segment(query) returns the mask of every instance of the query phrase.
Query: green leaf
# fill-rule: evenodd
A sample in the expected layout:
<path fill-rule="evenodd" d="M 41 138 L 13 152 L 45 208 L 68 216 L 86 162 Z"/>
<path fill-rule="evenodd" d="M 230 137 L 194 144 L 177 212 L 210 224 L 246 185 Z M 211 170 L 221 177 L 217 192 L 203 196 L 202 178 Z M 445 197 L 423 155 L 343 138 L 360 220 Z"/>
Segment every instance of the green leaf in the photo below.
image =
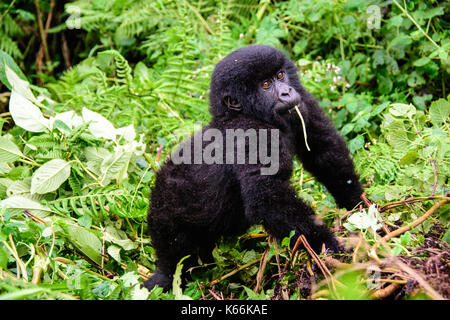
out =
<path fill-rule="evenodd" d="M 147 300 L 148 297 L 150 293 L 147 288 L 138 286 L 135 286 L 131 291 L 131 299 L 134 300 Z"/>
<path fill-rule="evenodd" d="M 30 88 L 30 85 L 28 81 L 22 79 L 11 69 L 7 66 L 5 66 L 5 73 L 8 80 L 12 87 L 12 91 L 14 91 L 25 98 L 34 103 L 39 103 L 32 92 Z"/>
<path fill-rule="evenodd" d="M 389 102 L 385 102 L 379 105 L 372 111 L 371 110 L 370 116 L 373 117 L 379 114 L 387 108 L 389 104 Z"/>
<path fill-rule="evenodd" d="M 42 166 L 34 173 L 32 177 L 31 188 L 30 192 L 33 194 L 35 193 L 42 194 L 53 191 L 57 189 L 67 180 L 70 175 L 70 164 L 64 160 L 60 159 L 53 159 L 46 163 Z"/>
<path fill-rule="evenodd" d="M 402 117 L 406 116 L 409 117 L 413 116 L 416 112 L 416 108 L 411 104 L 395 103 L 394 102 L 389 110 L 389 112 L 393 115 L 398 117 Z"/>
<path fill-rule="evenodd" d="M 444 235 L 442 239 L 444 241 L 448 243 L 449 245 L 450 243 L 450 229 L 448 229 Z"/>
<path fill-rule="evenodd" d="M 120 254 L 121 248 L 115 245 L 110 245 L 107 249 L 107 253 L 114 259 L 118 262 L 121 263 L 121 258 Z"/>
<path fill-rule="evenodd" d="M 119 183 L 124 180 L 127 176 L 127 171 L 130 159 L 131 159 L 131 152 L 125 152 L 121 150 L 104 159 L 101 165 L 100 169 L 102 173 L 102 181 L 105 185 L 108 184 L 110 179 L 116 178 L 117 182 Z"/>
<path fill-rule="evenodd" d="M 31 211 L 37 214 L 41 217 L 48 215 L 52 211 L 47 207 L 42 205 L 38 202 L 32 200 L 28 198 L 21 196 L 12 196 L 0 202 L 0 207 L 5 207 L 11 209 L 17 209 L 18 212 L 23 212 L 24 209 Z"/>
<path fill-rule="evenodd" d="M 410 152 L 409 152 L 404 156 L 400 159 L 400 164 L 413 164 L 418 160 L 419 156 L 418 152 L 414 150 Z"/>
<path fill-rule="evenodd" d="M 357 111 L 358 107 L 358 102 L 356 101 L 352 101 L 354 102 L 351 102 L 347 104 L 345 105 L 347 106 L 345 106 L 347 110 L 351 113 L 355 113 Z"/>
<path fill-rule="evenodd" d="M 243 286 L 246 293 L 250 301 L 251 300 L 266 300 L 267 298 L 263 291 L 260 293 L 259 294 L 254 292 L 254 291 L 249 288 L 245 286 Z"/>
<path fill-rule="evenodd" d="M 180 261 L 177 265 L 175 273 L 173 279 L 173 293 L 175 297 L 176 300 L 192 300 L 192 298 L 183 294 L 182 292 L 181 285 L 181 275 L 183 266 L 182 262 L 187 258 L 190 256 L 188 255 L 181 259 Z"/>
<path fill-rule="evenodd" d="M 344 226 L 350 229 L 355 228 L 361 230 L 365 230 L 371 227 L 375 231 L 381 228 L 381 224 L 379 224 L 379 214 L 374 204 L 368 209 L 368 213 L 366 210 L 356 212 L 347 219 L 348 224 Z"/>
<path fill-rule="evenodd" d="M 19 159 L 23 156 L 22 152 L 19 149 L 13 142 L 5 137 L 1 136 L 0 137 L 0 162 L 13 162 Z"/>
<path fill-rule="evenodd" d="M 28 131 L 33 132 L 42 132 L 48 129 L 49 125 L 49 121 L 45 119 L 40 109 L 36 106 L 29 100 L 22 95 L 13 90 L 11 93 L 9 104 L 9 109 L 12 117 L 16 125 Z"/>
<path fill-rule="evenodd" d="M 396 256 L 400 255 L 403 250 L 400 246 L 396 246 L 392 249 L 392 253 L 395 257 Z"/>
<path fill-rule="evenodd" d="M 362 135 L 358 135 L 358 136 L 351 140 L 350 141 L 348 145 L 349 145 L 350 152 L 353 153 L 358 150 L 364 147 L 364 143 L 365 141 L 363 136 Z"/>
<path fill-rule="evenodd" d="M 12 85 L 8 80 L 8 78 L 6 72 L 6 68 L 9 68 L 11 70 L 22 79 L 25 80 L 26 78 L 22 71 L 21 70 L 14 61 L 14 59 L 4 51 L 0 50 L 0 81 L 7 86 L 10 91 L 12 91 L 13 86 Z"/>
<path fill-rule="evenodd" d="M 0 248 L 0 269 L 6 270 L 7 269 L 8 255 L 5 249 L 1 247 Z"/>
<path fill-rule="evenodd" d="M 133 241 L 128 238 L 126 233 L 124 231 L 117 229 L 111 225 L 107 225 L 109 226 L 106 226 L 105 235 L 105 241 L 111 242 L 116 244 L 123 248 L 125 250 L 130 250 L 135 249 L 138 247 L 138 243 Z"/>
<path fill-rule="evenodd" d="M 354 123 L 347 123 L 341 130 L 341 134 L 344 135 L 348 134 L 350 132 L 354 129 L 355 125 Z"/>
<path fill-rule="evenodd" d="M 98 113 L 90 110 L 84 107 L 82 110 L 82 115 L 84 122 L 90 122 L 89 128 L 88 128 L 91 133 L 97 138 L 115 139 L 116 134 L 116 130 L 111 122 L 104 117 Z"/>
<path fill-rule="evenodd" d="M 414 66 L 419 67 L 423 66 L 429 63 L 430 61 L 431 63 L 431 59 L 427 57 L 423 57 L 423 58 L 416 60 L 413 64 Z"/>
<path fill-rule="evenodd" d="M 29 289 L 25 289 L 7 293 L 0 295 L 0 300 L 22 300 L 29 296 L 45 291 L 45 289 L 43 288 L 33 288 Z"/>
<path fill-rule="evenodd" d="M 387 201 L 391 201 L 397 199 L 398 199 L 408 190 L 409 186 L 401 186 L 395 185 L 391 185 L 387 187 L 384 194 L 385 198 Z"/>
<path fill-rule="evenodd" d="M 430 108 L 429 113 L 431 120 L 431 121 L 434 125 L 439 126 L 448 120 L 448 118 L 450 115 L 450 102 L 442 98 L 438 100 L 433 102 L 432 101 Z"/>
<path fill-rule="evenodd" d="M 101 263 L 102 242 L 98 239 L 96 235 L 89 231 L 79 226 L 67 224 L 66 226 L 67 230 L 67 236 L 72 243 L 84 254 L 96 263 L 100 265 Z"/>
<path fill-rule="evenodd" d="M 87 229 L 89 229 L 91 227 L 92 223 L 92 218 L 89 214 L 85 214 L 77 220 L 79 224 Z"/>
<path fill-rule="evenodd" d="M 388 129 L 389 133 L 385 135 L 386 138 L 389 144 L 393 147 L 400 150 L 405 149 L 409 147 L 411 143 L 407 135 L 408 130 L 406 128 L 402 120 L 397 120 L 395 121 L 394 121 L 389 125 L 387 129 Z"/>

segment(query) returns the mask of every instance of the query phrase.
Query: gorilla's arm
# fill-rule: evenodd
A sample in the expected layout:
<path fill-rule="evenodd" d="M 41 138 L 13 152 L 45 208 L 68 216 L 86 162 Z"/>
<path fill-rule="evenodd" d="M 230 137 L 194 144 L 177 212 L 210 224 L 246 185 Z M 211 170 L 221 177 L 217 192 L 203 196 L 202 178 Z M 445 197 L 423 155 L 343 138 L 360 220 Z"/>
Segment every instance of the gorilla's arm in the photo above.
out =
<path fill-rule="evenodd" d="M 338 245 L 333 235 L 326 226 L 317 221 L 313 210 L 299 198 L 291 185 L 290 178 L 292 171 L 292 155 L 287 146 L 285 139 L 281 138 L 279 148 L 278 166 L 278 170 L 273 175 L 261 175 L 261 168 L 269 166 L 258 163 L 249 165 L 248 158 L 245 165 L 233 164 L 233 171 L 240 185 L 240 194 L 244 206 L 246 219 L 252 224 L 262 223 L 270 234 L 279 239 L 286 238 L 293 229 L 297 232 L 291 241 L 295 242 L 298 236 L 302 234 L 307 238 L 314 250 L 320 252 L 323 242 L 329 250 L 338 251 Z M 272 138 L 267 138 L 268 150 L 272 150 L 271 148 Z M 270 130 L 267 135 L 271 136 Z M 253 127 L 257 127 L 256 123 Z"/>
<path fill-rule="evenodd" d="M 303 234 L 308 240 L 315 251 L 320 252 L 322 244 L 333 251 L 338 251 L 338 244 L 334 237 L 327 227 L 317 222 L 313 210 L 294 194 L 296 193 L 290 185 L 289 179 L 281 178 L 278 174 L 274 176 L 265 176 L 255 172 L 250 166 L 241 166 L 238 175 L 241 187 L 241 194 L 245 209 L 245 215 L 251 224 L 262 223 L 266 229 L 270 234 L 278 239 L 282 239 L 288 236 L 292 229 L 296 231 L 295 235 L 291 240 L 291 244 L 295 242 L 299 235 Z"/>
<path fill-rule="evenodd" d="M 307 110 L 306 130 L 307 134 L 307 140 L 310 147 L 310 152 L 306 148 L 299 118 L 297 124 L 296 149 L 305 169 L 314 175 L 319 181 L 325 185 L 328 190 L 334 197 L 338 205 L 349 210 L 353 208 L 361 201 L 360 197 L 363 192 L 358 176 L 355 172 L 353 162 L 345 142 L 339 134 L 329 119 L 319 107 L 313 97 L 309 93 L 305 92 L 301 96 Z"/>

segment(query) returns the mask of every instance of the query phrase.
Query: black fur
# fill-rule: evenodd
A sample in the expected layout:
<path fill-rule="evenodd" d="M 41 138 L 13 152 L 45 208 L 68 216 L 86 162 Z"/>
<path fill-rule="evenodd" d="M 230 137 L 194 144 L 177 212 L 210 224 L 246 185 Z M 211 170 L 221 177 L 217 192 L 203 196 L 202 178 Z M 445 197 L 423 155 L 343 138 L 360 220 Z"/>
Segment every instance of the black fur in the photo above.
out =
<path fill-rule="evenodd" d="M 195 264 L 198 256 L 204 261 L 211 261 L 211 252 L 220 236 L 243 233 L 250 225 L 262 223 L 269 233 L 279 239 L 289 235 L 291 229 L 296 231 L 293 241 L 303 233 L 314 249 L 319 251 L 323 243 L 331 250 L 337 250 L 337 242 L 329 230 L 315 220 L 313 210 L 300 199 L 290 185 L 293 155 L 297 153 L 306 169 L 325 185 L 340 207 L 351 209 L 358 204 L 363 191 L 345 143 L 318 105 L 314 98 L 301 86 L 295 65 L 280 51 L 271 47 L 254 45 L 233 52 L 217 64 L 212 77 L 210 96 L 212 120 L 202 131 L 214 127 L 224 134 L 226 129 L 280 129 L 280 146 L 279 169 L 275 175 L 260 175 L 261 164 L 175 164 L 170 158 L 157 174 L 156 185 L 151 195 L 151 206 L 148 216 L 148 222 L 152 243 L 156 251 L 158 271 L 143 284 L 150 290 L 156 285 L 169 289 L 177 262 L 188 254 L 193 258 L 184 261 L 185 267 Z M 275 75 L 279 70 L 285 70 L 289 84 L 300 96 L 299 107 L 305 120 L 308 140 L 311 151 L 306 150 L 300 119 L 295 112 L 281 115 L 274 111 L 274 101 L 261 94 L 258 87 L 265 78 Z M 193 148 L 193 137 L 185 143 Z"/>

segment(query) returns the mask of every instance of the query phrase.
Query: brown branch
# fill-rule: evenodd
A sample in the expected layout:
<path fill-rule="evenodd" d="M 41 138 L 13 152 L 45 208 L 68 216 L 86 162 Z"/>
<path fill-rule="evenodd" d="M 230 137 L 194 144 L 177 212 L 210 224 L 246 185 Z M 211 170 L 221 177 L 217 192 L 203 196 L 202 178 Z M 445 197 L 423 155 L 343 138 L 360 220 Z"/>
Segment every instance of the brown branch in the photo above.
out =
<path fill-rule="evenodd" d="M 61 34 L 62 46 L 62 52 L 65 64 L 66 69 L 68 69 L 71 67 L 70 58 L 70 51 L 68 47 L 67 40 L 64 34 L 64 33 Z"/>
<path fill-rule="evenodd" d="M 293 258 L 297 252 L 300 244 L 302 242 L 300 237 L 298 237 L 294 245 L 293 249 L 291 253 L 292 261 L 293 259 Z M 290 268 L 290 260 L 287 260 L 287 261 L 284 268 L 282 273 L 285 274 Z"/>
<path fill-rule="evenodd" d="M 44 57 L 45 55 L 46 62 L 50 62 L 50 57 L 48 49 L 47 41 L 46 40 L 47 36 L 44 27 L 41 14 L 41 10 L 39 2 L 39 0 L 34 0 L 34 3 L 36 8 L 37 14 L 36 14 L 38 25 L 39 32 L 44 52 Z"/>
<path fill-rule="evenodd" d="M 334 292 L 336 292 L 336 288 L 333 277 L 328 268 L 324 265 L 320 259 L 314 251 L 310 246 L 303 233 L 300 237 L 303 244 L 306 249 L 311 256 L 319 267 L 322 272 L 323 273 L 328 284 L 330 285 L 329 279 L 330 279 L 331 283 L 331 285 L 330 289 L 333 289 Z M 327 274 L 329 276 L 328 280 Z"/>
<path fill-rule="evenodd" d="M 258 293 L 261 291 L 262 287 L 262 281 L 265 269 L 269 260 L 267 257 L 269 252 L 270 246 L 269 244 L 268 246 L 265 250 L 265 251 L 261 257 L 259 270 L 256 276 L 256 285 L 254 289 L 255 294 L 256 293 Z"/>
<path fill-rule="evenodd" d="M 23 212 L 24 214 L 32 219 L 36 222 L 44 225 L 46 224 L 46 221 L 41 218 L 38 216 L 32 213 L 31 211 L 24 209 Z"/>
<path fill-rule="evenodd" d="M 347 264 L 340 261 L 330 256 L 325 256 L 327 257 L 323 257 L 322 260 L 327 267 L 334 268 L 339 268 L 352 266 L 349 264 Z"/>
<path fill-rule="evenodd" d="M 396 237 L 404 233 L 405 232 L 410 230 L 423 222 L 438 209 L 442 206 L 450 202 L 450 198 L 449 198 L 442 200 L 433 205 L 429 210 L 425 212 L 425 214 L 420 217 L 410 224 L 393 231 L 387 234 L 382 238 L 377 241 L 372 247 L 370 251 L 374 258 L 375 256 L 376 258 L 376 250 L 380 244 L 383 244 L 390 240 L 391 238 Z"/>
<path fill-rule="evenodd" d="M 400 286 L 400 284 L 396 283 L 392 283 L 386 287 L 375 291 L 375 292 L 372 293 L 371 297 L 375 299 L 383 299 L 388 297 L 394 293 Z"/>
<path fill-rule="evenodd" d="M 387 203 L 381 206 L 378 210 L 380 213 L 393 208 L 399 206 L 410 204 L 416 202 L 428 200 L 439 199 L 446 199 L 449 197 L 449 193 L 444 195 L 435 196 L 421 197 L 412 197 L 405 200 L 395 201 Z"/>
<path fill-rule="evenodd" d="M 356 259 L 357 257 L 358 251 L 361 245 L 363 240 L 363 236 L 362 232 L 359 232 L 358 242 L 354 250 L 354 252 L 352 256 L 352 262 L 355 263 L 356 263 Z"/>
<path fill-rule="evenodd" d="M 36 7 L 37 13 L 37 17 L 39 33 L 41 40 L 41 45 L 36 56 L 35 65 L 37 72 L 42 71 L 42 60 L 44 55 L 47 63 L 51 62 L 47 41 L 47 35 L 48 37 L 47 31 L 50 27 L 53 14 L 53 10 L 55 5 L 55 0 L 52 0 L 50 4 L 50 9 L 47 18 L 46 23 L 44 28 L 41 15 L 41 11 L 39 3 L 39 0 L 34 1 Z M 40 80 L 37 81 L 41 82 Z"/>
<path fill-rule="evenodd" d="M 367 208 L 369 208 L 372 204 L 372 203 L 367 197 L 367 196 L 366 192 L 363 192 L 360 197 L 363 201 Z"/>

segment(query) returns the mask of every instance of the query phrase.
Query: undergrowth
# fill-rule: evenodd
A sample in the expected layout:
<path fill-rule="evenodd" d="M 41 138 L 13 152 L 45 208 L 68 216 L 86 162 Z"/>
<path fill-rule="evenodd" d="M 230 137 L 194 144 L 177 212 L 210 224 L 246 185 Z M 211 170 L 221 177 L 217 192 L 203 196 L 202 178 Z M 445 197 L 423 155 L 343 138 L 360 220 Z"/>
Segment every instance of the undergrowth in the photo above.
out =
<path fill-rule="evenodd" d="M 51 0 L 38 1 L 40 18 L 29 1 L 19 0 L 1 4 L 0 25 L 0 104 L 4 111 L 0 116 L 0 299 L 285 299 L 379 299 L 388 297 L 409 299 L 450 298 L 448 279 L 449 210 L 450 104 L 448 94 L 449 50 L 448 3 L 443 1 L 252 1 L 212 1 L 77 0 L 65 3 L 64 7 Z M 242 236 L 222 239 L 213 250 L 214 264 L 193 267 L 185 288 L 175 280 L 173 290 L 164 294 L 159 287 L 149 292 L 139 284 L 155 269 L 155 254 L 147 234 L 146 215 L 156 172 L 178 142 L 192 133 L 197 122 L 208 123 L 208 87 L 214 65 L 230 51 L 252 43 L 270 44 L 282 49 L 296 62 L 303 85 L 315 96 L 348 143 L 369 199 L 378 206 L 362 206 L 349 212 L 338 209 L 330 194 L 295 161 L 292 182 L 299 196 L 311 204 L 332 230 L 349 244 L 346 252 L 335 258 L 307 250 L 307 240 L 289 248 L 289 239 L 272 239 L 261 226 L 254 226 Z M 41 30 L 38 19 L 45 21 L 52 15 L 52 25 Z M 39 37 L 41 31 L 47 36 L 46 49 Z"/>

